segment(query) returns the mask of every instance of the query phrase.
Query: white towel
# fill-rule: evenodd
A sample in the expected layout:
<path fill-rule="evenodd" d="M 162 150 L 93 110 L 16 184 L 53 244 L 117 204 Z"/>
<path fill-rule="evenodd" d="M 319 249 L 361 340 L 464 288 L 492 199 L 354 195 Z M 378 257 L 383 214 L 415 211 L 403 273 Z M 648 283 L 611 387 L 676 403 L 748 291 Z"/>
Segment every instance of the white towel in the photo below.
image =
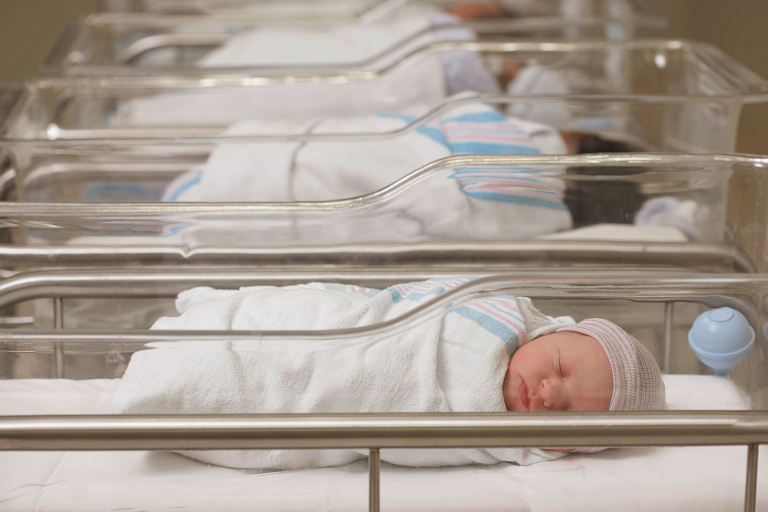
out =
<path fill-rule="evenodd" d="M 355 340 L 268 343 L 263 340 L 236 342 L 162 343 L 134 354 L 113 399 L 113 412 L 135 414 L 409 412 L 505 412 L 501 386 L 511 354 L 523 343 L 574 321 L 568 317 L 554 318 L 542 314 L 525 298 L 502 296 L 451 304 L 417 324 L 396 331 L 390 336 L 377 335 Z M 152 328 L 168 330 L 232 329 L 241 330 L 330 330 L 369 325 L 396 318 L 470 279 L 456 278 L 393 286 L 382 291 L 338 284 L 313 284 L 285 287 L 253 287 L 230 291 L 196 288 L 180 294 L 177 306 L 182 316 L 160 319 Z M 366 456 L 367 450 L 308 451 L 304 450 L 183 451 L 187 456 L 213 464 L 242 468 L 293 468 L 341 465 Z M 558 453 L 532 449 L 453 449 L 449 450 L 382 450 L 382 460 L 401 465 L 424 466 L 491 464 L 504 461 L 528 464 L 560 457 Z"/>

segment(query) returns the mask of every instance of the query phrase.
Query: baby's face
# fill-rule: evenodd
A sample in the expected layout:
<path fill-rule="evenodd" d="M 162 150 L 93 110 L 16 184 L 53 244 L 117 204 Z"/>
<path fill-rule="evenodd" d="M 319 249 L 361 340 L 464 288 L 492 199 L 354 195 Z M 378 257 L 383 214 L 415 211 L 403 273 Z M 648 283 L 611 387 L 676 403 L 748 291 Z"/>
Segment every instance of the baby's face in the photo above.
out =
<path fill-rule="evenodd" d="M 613 388 L 613 377 L 608 357 L 598 342 L 589 336 L 566 331 L 543 336 L 525 344 L 514 353 L 509 363 L 503 386 L 503 392 L 506 408 L 511 411 L 603 411 L 609 409 Z"/>

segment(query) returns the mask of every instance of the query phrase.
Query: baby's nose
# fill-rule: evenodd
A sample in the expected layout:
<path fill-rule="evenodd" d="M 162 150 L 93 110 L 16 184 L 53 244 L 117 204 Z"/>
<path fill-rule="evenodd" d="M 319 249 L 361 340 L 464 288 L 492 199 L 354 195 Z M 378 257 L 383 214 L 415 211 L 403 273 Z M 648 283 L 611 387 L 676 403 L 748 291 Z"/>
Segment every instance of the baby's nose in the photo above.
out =
<path fill-rule="evenodd" d="M 563 392 L 564 394 L 562 383 L 555 379 L 544 379 L 541 383 L 540 394 L 545 410 L 560 410 L 564 402 Z"/>

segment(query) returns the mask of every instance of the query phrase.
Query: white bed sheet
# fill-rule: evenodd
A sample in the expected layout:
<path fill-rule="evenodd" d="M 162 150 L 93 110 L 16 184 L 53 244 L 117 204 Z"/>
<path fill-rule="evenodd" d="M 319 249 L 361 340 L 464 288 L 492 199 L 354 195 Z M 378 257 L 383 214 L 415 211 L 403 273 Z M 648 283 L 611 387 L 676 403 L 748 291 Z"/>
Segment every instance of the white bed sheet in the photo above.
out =
<path fill-rule="evenodd" d="M 583 511 L 730 511 L 743 509 L 746 447 L 656 448 L 616 449 L 589 455 L 572 455 L 559 460 L 525 467 L 508 464 L 430 469 L 402 468 L 384 464 L 382 471 L 382 511 L 528 511 L 543 512 L 564 510 Z M 322 511 L 361 511 L 367 508 L 367 468 L 364 460 L 344 467 L 281 472 L 249 472 L 205 465 L 178 455 L 162 452 L 0 452 L 0 511 L 104 511 L 108 510 L 199 511 L 307 510 Z M 0 414 L 107 413 L 117 380 L 78 381 L 45 379 L 21 380 L 0 381 Z M 669 409 L 748 409 L 748 399 L 727 379 L 709 376 L 666 376 Z M 762 446 L 758 488 L 758 510 L 768 510 L 768 447 Z"/>

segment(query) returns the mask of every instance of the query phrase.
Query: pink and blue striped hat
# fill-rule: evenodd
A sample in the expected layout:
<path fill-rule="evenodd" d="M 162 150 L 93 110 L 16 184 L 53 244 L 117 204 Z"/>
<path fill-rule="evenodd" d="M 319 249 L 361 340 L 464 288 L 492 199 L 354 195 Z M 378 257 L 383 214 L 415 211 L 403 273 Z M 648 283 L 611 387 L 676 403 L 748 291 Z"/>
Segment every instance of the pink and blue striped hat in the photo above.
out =
<path fill-rule="evenodd" d="M 594 338 L 606 352 L 611 366 L 613 377 L 613 391 L 609 407 L 609 411 L 643 411 L 664 409 L 665 400 L 665 390 L 659 367 L 654 358 L 642 344 L 617 325 L 607 320 L 592 318 L 583 321 L 576 325 L 560 328 L 557 332 L 566 331 L 577 332 Z"/>

